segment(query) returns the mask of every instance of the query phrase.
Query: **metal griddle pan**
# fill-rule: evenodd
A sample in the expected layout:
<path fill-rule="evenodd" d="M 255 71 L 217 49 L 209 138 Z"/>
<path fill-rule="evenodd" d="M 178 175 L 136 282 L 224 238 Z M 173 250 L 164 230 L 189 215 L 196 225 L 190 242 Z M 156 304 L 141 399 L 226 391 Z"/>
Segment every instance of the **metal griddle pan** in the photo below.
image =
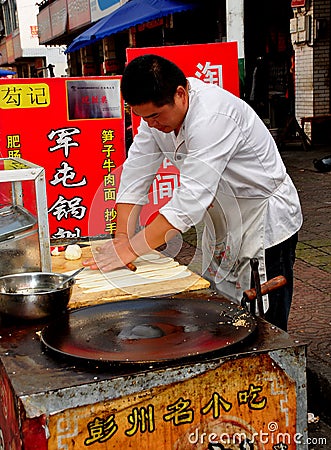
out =
<path fill-rule="evenodd" d="M 127 364 L 141 364 L 183 360 L 217 351 L 239 343 L 247 338 L 256 329 L 256 319 L 246 309 L 226 300 L 215 300 L 161 297 L 159 298 L 144 298 L 108 303 L 79 309 L 62 316 L 45 327 L 41 333 L 41 340 L 45 347 L 58 355 L 91 362 L 100 362 Z"/>

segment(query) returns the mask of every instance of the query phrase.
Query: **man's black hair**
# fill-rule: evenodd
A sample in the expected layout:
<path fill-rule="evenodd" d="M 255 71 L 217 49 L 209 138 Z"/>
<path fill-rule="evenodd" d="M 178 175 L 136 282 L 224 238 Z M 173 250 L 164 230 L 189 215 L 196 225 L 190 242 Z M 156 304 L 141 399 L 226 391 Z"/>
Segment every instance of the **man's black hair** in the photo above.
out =
<path fill-rule="evenodd" d="M 122 76 L 121 87 L 122 95 L 125 101 L 131 106 L 139 105 L 150 102 L 160 107 L 166 104 L 173 104 L 176 91 L 178 86 L 187 87 L 187 80 L 184 74 L 180 68 L 169 60 L 159 56 L 151 54 L 147 54 L 133 59 L 126 67 Z"/>

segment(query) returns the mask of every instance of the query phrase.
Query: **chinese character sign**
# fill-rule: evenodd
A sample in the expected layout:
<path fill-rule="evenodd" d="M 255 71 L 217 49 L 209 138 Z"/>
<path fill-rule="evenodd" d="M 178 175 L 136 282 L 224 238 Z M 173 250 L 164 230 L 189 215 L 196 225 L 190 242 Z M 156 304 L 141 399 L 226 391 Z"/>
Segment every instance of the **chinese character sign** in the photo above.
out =
<path fill-rule="evenodd" d="M 93 235 L 112 234 L 116 227 L 116 212 L 114 208 L 117 189 L 117 179 L 113 174 L 116 168 L 121 166 L 125 158 L 124 119 L 124 108 L 120 93 L 120 77 L 92 77 L 87 79 L 75 78 L 24 79 L 0 80 L 0 157 L 20 157 L 45 168 L 50 232 L 51 238 L 76 238 Z M 91 214 L 91 206 L 94 201 L 98 208 L 94 208 L 92 221 Z"/>
<path fill-rule="evenodd" d="M 73 408 L 51 416 L 49 420 L 49 448 L 55 448 L 58 442 L 71 449 L 82 448 L 131 449 L 196 450 L 218 449 L 229 450 L 255 449 L 260 450 L 295 450 L 300 434 L 296 432 L 296 386 L 292 378 L 266 354 L 261 355 L 225 361 L 219 367 L 180 382 L 153 387 L 150 391 L 140 391 L 138 395 L 122 396 L 91 405 Z M 64 420 L 67 426 L 61 426 Z"/>
<path fill-rule="evenodd" d="M 179 66 L 188 77 L 195 77 L 207 83 L 213 83 L 225 89 L 238 96 L 239 91 L 238 51 L 236 42 L 230 42 L 228 43 L 218 43 L 175 46 L 140 48 L 127 48 L 127 55 L 128 62 L 137 57 L 146 54 L 157 54 L 170 60 Z M 149 204 L 143 208 L 140 219 L 142 225 L 149 223 L 157 213 L 160 208 L 169 201 L 172 196 L 173 189 L 179 185 L 179 174 L 177 169 L 167 160 L 163 162 L 152 185 L 149 197 Z M 132 115 L 133 132 L 136 133 L 141 119 Z"/>

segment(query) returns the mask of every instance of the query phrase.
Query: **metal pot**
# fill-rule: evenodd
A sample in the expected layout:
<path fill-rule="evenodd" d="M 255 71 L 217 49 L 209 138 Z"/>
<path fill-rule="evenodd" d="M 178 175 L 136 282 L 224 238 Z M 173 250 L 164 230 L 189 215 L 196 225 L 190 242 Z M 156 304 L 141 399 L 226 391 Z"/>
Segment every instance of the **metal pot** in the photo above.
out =
<path fill-rule="evenodd" d="M 4 315 L 26 320 L 32 320 L 41 319 L 58 314 L 66 310 L 69 301 L 72 294 L 72 291 L 75 280 L 63 274 L 40 272 L 28 272 L 8 275 L 0 277 L 0 313 Z M 68 277 L 68 282 L 64 284 L 61 288 L 57 287 Z"/>

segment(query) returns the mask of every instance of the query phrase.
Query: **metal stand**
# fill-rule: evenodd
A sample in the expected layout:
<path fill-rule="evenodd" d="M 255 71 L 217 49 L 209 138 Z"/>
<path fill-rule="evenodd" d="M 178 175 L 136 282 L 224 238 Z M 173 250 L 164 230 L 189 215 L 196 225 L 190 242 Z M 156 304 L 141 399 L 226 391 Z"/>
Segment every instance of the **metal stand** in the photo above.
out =
<path fill-rule="evenodd" d="M 45 172 L 44 168 L 19 158 L 0 158 L 0 184 L 3 183 L 4 188 L 2 191 L 6 191 L 7 184 L 8 201 L 14 207 L 20 207 L 25 209 L 36 218 L 37 226 L 25 231 L 15 230 L 0 243 L 6 252 L 8 245 L 15 255 L 15 247 L 19 245 L 26 256 L 23 255 L 22 261 L 14 257 L 17 261 L 16 267 L 14 267 L 7 273 L 26 272 L 38 270 L 46 272 L 51 271 L 51 265 L 50 244 L 48 220 L 48 210 L 46 196 Z M 38 254 L 32 261 L 30 257 L 32 247 Z"/>

